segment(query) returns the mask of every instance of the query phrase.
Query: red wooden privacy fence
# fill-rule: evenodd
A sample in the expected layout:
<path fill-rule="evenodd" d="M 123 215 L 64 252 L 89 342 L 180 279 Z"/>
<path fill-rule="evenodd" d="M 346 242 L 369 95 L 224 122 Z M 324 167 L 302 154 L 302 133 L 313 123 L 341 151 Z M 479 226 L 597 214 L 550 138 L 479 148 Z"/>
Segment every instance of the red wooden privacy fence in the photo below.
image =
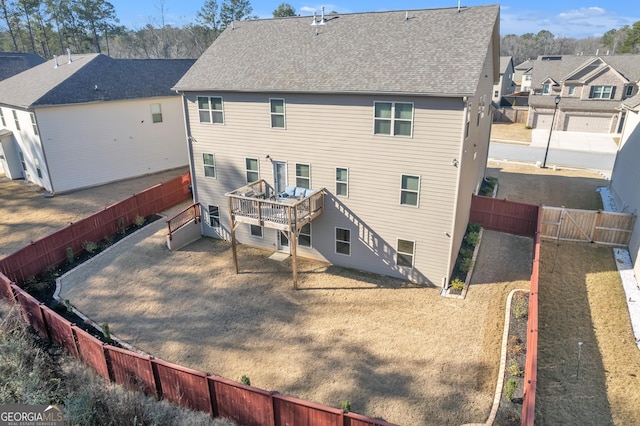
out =
<path fill-rule="evenodd" d="M 66 248 L 71 247 L 78 253 L 84 240 L 98 241 L 119 231 L 123 217 L 125 226 L 131 225 L 136 215 L 146 216 L 156 213 L 190 198 L 188 173 L 178 179 L 151 188 L 37 241 L 0 261 L 0 297 L 11 304 L 19 304 L 24 318 L 37 332 L 60 345 L 66 352 L 90 366 L 105 379 L 158 398 L 163 398 L 185 407 L 206 412 L 217 417 L 225 417 L 247 426 L 280 425 L 393 426 L 389 423 L 333 408 L 312 403 L 247 386 L 131 351 L 106 344 L 68 321 L 17 286 L 10 278 L 17 280 L 35 275 L 66 260 Z"/>
<path fill-rule="evenodd" d="M 83 250 L 82 244 L 86 241 L 97 242 L 120 231 L 122 227 L 128 227 L 133 223 L 137 215 L 144 217 L 160 212 L 191 198 L 189 187 L 191 174 L 187 173 L 169 181 L 159 184 L 103 209 L 90 216 L 69 225 L 11 254 L 0 261 L 0 271 L 14 281 L 22 281 L 47 269 L 60 264 L 67 260 L 67 248 L 71 248 L 76 255 Z"/>
<path fill-rule="evenodd" d="M 473 195 L 470 216 L 470 222 L 479 224 L 488 229 L 534 238 L 532 271 L 530 285 L 527 333 L 527 348 L 524 375 L 524 397 L 521 421 L 523 425 L 534 426 L 537 372 L 538 325 L 538 288 L 539 274 L 540 240 L 542 229 L 542 210 L 540 206 Z"/>

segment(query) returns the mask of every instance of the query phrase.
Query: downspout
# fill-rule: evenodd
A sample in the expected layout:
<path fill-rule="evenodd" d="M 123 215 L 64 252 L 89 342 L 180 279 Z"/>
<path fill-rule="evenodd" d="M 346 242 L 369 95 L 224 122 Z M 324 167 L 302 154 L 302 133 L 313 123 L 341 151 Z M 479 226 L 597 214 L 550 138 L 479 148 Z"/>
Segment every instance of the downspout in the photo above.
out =
<path fill-rule="evenodd" d="M 177 90 L 175 92 L 181 95 L 183 106 L 183 118 L 185 126 L 187 143 L 188 147 L 188 155 L 189 167 L 191 178 L 191 184 L 193 199 L 193 204 L 197 203 L 199 198 L 197 194 L 196 175 L 194 167 L 193 146 L 193 138 L 191 135 L 190 123 L 188 117 L 188 106 L 186 96 L 182 93 Z"/>
<path fill-rule="evenodd" d="M 51 187 L 50 192 L 52 195 L 55 194 L 54 184 L 51 175 L 44 144 L 42 137 L 42 133 L 39 128 L 38 121 L 35 109 L 34 108 L 33 112 L 35 119 L 35 124 L 37 128 L 39 142 L 46 170 L 46 175 L 48 179 L 49 183 Z"/>
<path fill-rule="evenodd" d="M 452 217 L 452 226 L 448 233 L 449 243 L 449 249 L 447 265 L 447 276 L 443 278 L 442 282 L 443 288 L 442 287 L 443 294 L 447 287 L 453 266 L 454 261 L 452 261 L 456 219 L 458 206 L 462 166 L 462 158 L 464 150 L 467 117 L 470 112 L 468 109 L 468 97 L 464 96 L 462 99 L 463 104 L 463 108 L 461 132 L 461 139 L 460 148 L 457 161 L 457 171 L 456 184 L 454 196 L 454 201 Z"/>

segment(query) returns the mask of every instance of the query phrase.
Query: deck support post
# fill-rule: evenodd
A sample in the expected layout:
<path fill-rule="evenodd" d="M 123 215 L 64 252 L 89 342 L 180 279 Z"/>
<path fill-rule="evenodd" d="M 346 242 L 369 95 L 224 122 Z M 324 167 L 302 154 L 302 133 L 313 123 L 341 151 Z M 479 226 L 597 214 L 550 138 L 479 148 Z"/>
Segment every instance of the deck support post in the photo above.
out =
<path fill-rule="evenodd" d="M 236 225 L 232 207 L 232 203 L 233 199 L 229 197 L 229 209 L 230 225 L 230 229 L 232 245 L 232 251 L 234 264 L 235 266 L 236 274 L 239 274 L 239 268 L 237 254 L 237 243 L 235 233 Z"/>

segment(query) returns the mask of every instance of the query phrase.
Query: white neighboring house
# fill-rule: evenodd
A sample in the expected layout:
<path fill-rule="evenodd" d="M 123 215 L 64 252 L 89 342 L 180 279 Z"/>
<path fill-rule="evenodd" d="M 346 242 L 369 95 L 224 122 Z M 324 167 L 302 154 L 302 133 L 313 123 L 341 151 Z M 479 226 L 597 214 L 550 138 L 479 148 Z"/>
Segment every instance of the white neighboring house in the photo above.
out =
<path fill-rule="evenodd" d="M 189 163 L 187 153 L 184 147 L 185 130 L 181 97 L 170 89 L 193 64 L 195 60 L 152 60 L 114 59 L 101 54 L 87 54 L 56 58 L 0 82 L 0 158 L 6 175 L 12 179 L 25 179 L 53 193 L 58 193 L 183 166 Z"/>
<path fill-rule="evenodd" d="M 640 212 L 640 168 L 637 163 L 640 158 L 640 94 L 624 101 L 621 108 L 626 114 L 618 152 L 611 179 L 610 190 L 616 202 L 618 212 L 636 214 L 637 216 Z M 636 220 L 629 246 L 629 251 L 633 262 L 636 279 L 640 279 L 640 220 Z"/>

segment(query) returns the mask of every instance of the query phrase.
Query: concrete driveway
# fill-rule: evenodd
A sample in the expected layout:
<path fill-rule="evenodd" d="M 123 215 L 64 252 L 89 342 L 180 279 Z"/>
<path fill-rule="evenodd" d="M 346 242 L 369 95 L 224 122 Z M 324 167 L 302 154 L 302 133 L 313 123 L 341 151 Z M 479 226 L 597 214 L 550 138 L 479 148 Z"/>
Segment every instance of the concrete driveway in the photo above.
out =
<path fill-rule="evenodd" d="M 550 149 L 555 149 L 603 153 L 616 153 L 618 146 L 614 140 L 614 136 L 610 134 L 605 134 L 582 132 L 576 132 L 558 131 L 554 130 L 551 134 L 550 145 Z M 533 129 L 532 134 L 532 141 L 528 147 L 533 147 L 546 148 L 549 138 L 549 129 Z"/>

